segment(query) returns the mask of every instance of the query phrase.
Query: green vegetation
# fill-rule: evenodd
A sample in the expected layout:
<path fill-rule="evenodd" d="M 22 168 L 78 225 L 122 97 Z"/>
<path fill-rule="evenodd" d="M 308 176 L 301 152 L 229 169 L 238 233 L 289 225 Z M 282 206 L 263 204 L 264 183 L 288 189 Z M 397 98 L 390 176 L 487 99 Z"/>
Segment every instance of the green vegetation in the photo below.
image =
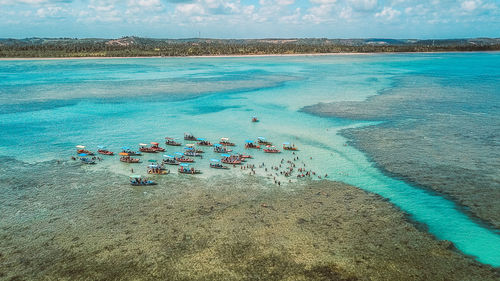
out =
<path fill-rule="evenodd" d="M 0 39 L 0 57 L 127 57 L 150 56 L 198 56 L 221 55 L 251 55 L 274 54 L 339 53 L 397 52 L 428 52 L 435 51 L 439 52 L 456 51 L 489 51 L 500 50 L 500 39 L 481 38 L 471 39 L 421 40 L 407 39 L 403 40 L 387 39 L 238 39 L 156 39 L 133 37 L 124 37 L 119 39 L 87 39 L 65 38 L 50 39 L 44 38 L 10 39 Z"/>

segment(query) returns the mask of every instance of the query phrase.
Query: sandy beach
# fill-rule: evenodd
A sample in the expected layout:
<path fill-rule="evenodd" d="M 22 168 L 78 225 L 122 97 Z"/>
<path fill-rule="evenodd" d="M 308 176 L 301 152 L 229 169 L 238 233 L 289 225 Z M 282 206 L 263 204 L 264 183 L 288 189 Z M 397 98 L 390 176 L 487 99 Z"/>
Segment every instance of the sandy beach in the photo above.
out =
<path fill-rule="evenodd" d="M 48 57 L 16 58 L 0 58 L 0 61 L 32 60 L 67 60 L 106 59 L 130 59 L 153 58 L 229 58 L 233 57 L 237 58 L 240 57 L 244 58 L 253 57 L 283 57 L 322 56 L 333 56 L 356 55 L 373 55 L 378 53 L 309 53 L 307 54 L 260 54 L 238 55 L 215 55 L 193 56 L 148 56 L 126 57 L 89 57 Z"/>
<path fill-rule="evenodd" d="M 234 58 L 265 57 L 300 57 L 323 56 L 345 56 L 362 55 L 405 54 L 425 54 L 448 53 L 498 53 L 499 51 L 470 51 L 466 52 L 454 51 L 447 51 L 443 52 L 364 52 L 354 53 L 356 52 L 348 53 L 318 53 L 296 54 L 259 54 L 237 55 L 214 55 L 192 56 L 148 56 L 126 57 L 111 57 L 107 56 L 101 57 L 92 56 L 88 57 L 41 57 L 19 58 L 14 57 L 10 58 L 0 58 L 0 61 L 12 61 L 35 60 L 84 60 L 107 59 L 131 59 L 164 58 Z"/>

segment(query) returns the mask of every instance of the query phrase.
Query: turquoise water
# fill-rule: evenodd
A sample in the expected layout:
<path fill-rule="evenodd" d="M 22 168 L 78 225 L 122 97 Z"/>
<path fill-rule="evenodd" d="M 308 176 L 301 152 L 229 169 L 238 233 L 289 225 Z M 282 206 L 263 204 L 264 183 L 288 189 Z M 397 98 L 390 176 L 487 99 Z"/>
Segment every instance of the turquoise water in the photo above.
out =
<path fill-rule="evenodd" d="M 105 145 L 115 153 L 124 145 L 137 148 L 138 143 L 156 141 L 162 143 L 166 136 L 182 138 L 183 132 L 189 132 L 212 141 L 227 137 L 237 144 L 236 151 L 250 153 L 255 155 L 254 164 L 278 165 L 282 158 L 290 159 L 291 154 L 269 155 L 256 151 L 245 151 L 241 148 L 245 140 L 263 136 L 277 144 L 288 141 L 296 144 L 301 150 L 297 154 L 308 168 L 322 175 L 327 173 L 329 179 L 342 181 L 381 195 L 411 215 L 413 219 L 428 226 L 429 231 L 440 239 L 450 240 L 464 253 L 474 256 L 483 263 L 500 266 L 500 235 L 484 227 L 464 214 L 450 201 L 384 175 L 360 151 L 345 145 L 346 140 L 337 133 L 341 129 L 374 123 L 340 119 L 315 117 L 298 111 L 304 106 L 321 102 L 362 100 L 384 89 L 395 87 L 395 78 L 416 76 L 447 77 L 450 81 L 493 84 L 493 88 L 500 89 L 499 74 L 500 54 L 492 53 L 466 54 L 351 55 L 347 56 L 220 58 L 168 58 L 87 60 L 0 61 L 0 155 L 13 157 L 28 162 L 56 159 L 67 159 L 74 154 L 75 145 L 82 144 L 95 151 L 98 145 Z M 125 182 L 132 166 L 118 162 L 116 158 L 108 158 L 93 169 L 106 169 L 124 175 Z M 196 161 L 195 167 L 203 171 L 202 177 L 209 178 L 222 172 L 208 169 L 208 159 L 217 155 L 207 152 L 203 160 Z M 252 124 L 249 118 L 256 114 L 262 122 Z M 167 154 L 178 152 L 183 148 L 167 147 Z M 146 163 L 134 167 L 138 173 L 144 172 Z M 160 159 L 161 155 L 141 157 L 145 159 Z M 239 173 L 236 168 L 227 174 Z M 497 92 L 492 98 L 500 99 Z"/>

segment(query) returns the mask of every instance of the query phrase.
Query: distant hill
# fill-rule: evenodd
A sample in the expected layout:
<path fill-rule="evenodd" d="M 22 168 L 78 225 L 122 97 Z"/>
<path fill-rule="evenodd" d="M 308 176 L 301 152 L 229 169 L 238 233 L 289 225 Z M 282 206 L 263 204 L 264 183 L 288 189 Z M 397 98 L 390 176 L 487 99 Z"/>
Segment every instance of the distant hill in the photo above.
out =
<path fill-rule="evenodd" d="M 355 53 L 378 52 L 424 52 L 435 51 L 439 52 L 450 51 L 485 51 L 500 50 L 500 38 L 443 39 L 437 40 L 402 39 L 383 39 L 379 38 L 359 39 L 296 38 L 234 39 L 191 38 L 183 39 L 159 39 L 135 37 L 131 36 L 115 39 L 93 38 L 36 38 L 14 39 L 0 39 L 0 57 L 65 57 L 120 56 L 130 57 L 141 56 L 166 56 L 219 55 L 299 54 L 312 53 Z"/>

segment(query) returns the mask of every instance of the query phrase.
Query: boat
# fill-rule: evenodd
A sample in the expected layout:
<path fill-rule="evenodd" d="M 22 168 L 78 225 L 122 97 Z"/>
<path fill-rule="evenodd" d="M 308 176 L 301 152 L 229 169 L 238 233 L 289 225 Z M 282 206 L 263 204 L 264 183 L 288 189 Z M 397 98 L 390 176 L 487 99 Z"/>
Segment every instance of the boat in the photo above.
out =
<path fill-rule="evenodd" d="M 221 141 L 218 143 L 225 146 L 235 146 L 235 144 L 229 141 L 229 138 L 221 138 Z"/>
<path fill-rule="evenodd" d="M 155 142 L 151 142 L 151 146 L 150 148 L 158 152 L 163 152 L 166 150 L 163 148 L 159 147 L 159 143 Z"/>
<path fill-rule="evenodd" d="M 220 160 L 216 159 L 211 159 L 210 162 L 211 160 L 210 164 L 210 168 L 219 169 L 229 169 L 229 167 L 225 166 L 221 164 L 220 165 Z"/>
<path fill-rule="evenodd" d="M 197 139 L 193 134 L 189 133 L 184 133 L 184 140 L 192 141 L 196 141 Z"/>
<path fill-rule="evenodd" d="M 194 162 L 194 159 L 189 158 L 182 156 L 180 157 L 176 157 L 175 160 L 179 162 L 186 163 L 190 163 Z"/>
<path fill-rule="evenodd" d="M 156 183 L 154 181 L 150 180 L 148 180 L 139 175 L 131 175 L 130 178 L 130 184 L 134 186 L 143 186 L 156 185 Z"/>
<path fill-rule="evenodd" d="M 297 151 L 298 149 L 293 143 L 292 146 L 289 142 L 285 142 L 284 144 L 283 142 L 283 148 L 284 150 L 288 150 Z"/>
<path fill-rule="evenodd" d="M 80 161 L 84 164 L 96 164 L 95 160 L 90 159 L 86 157 L 88 155 L 86 154 L 82 153 L 77 156 L 80 156 Z"/>
<path fill-rule="evenodd" d="M 182 144 L 178 142 L 176 142 L 174 138 L 166 137 L 165 140 L 166 138 L 165 144 L 171 146 L 181 146 Z"/>
<path fill-rule="evenodd" d="M 250 155 L 249 155 L 241 154 L 241 153 L 237 155 L 239 156 L 239 157 L 243 159 L 249 159 L 254 158 Z"/>
<path fill-rule="evenodd" d="M 272 145 L 272 143 L 268 141 L 263 137 L 258 137 L 258 141 L 256 141 L 260 144 L 268 146 Z"/>
<path fill-rule="evenodd" d="M 259 122 L 258 118 L 255 116 L 252 117 L 252 122 Z"/>
<path fill-rule="evenodd" d="M 140 156 L 143 155 L 139 152 L 133 151 L 128 147 L 122 147 L 122 153 L 126 153 L 130 156 Z"/>
<path fill-rule="evenodd" d="M 245 148 L 248 149 L 259 149 L 261 148 L 260 145 L 256 145 L 253 141 L 249 140 L 246 140 L 245 143 Z"/>
<path fill-rule="evenodd" d="M 200 170 L 196 170 L 195 168 L 189 166 L 189 164 L 183 164 L 185 163 L 179 165 L 181 166 L 178 168 L 178 172 L 182 174 L 200 174 L 201 172 Z"/>
<path fill-rule="evenodd" d="M 108 150 L 103 146 L 98 146 L 98 150 L 96 151 L 100 154 L 105 155 L 114 155 L 114 153 Z"/>
<path fill-rule="evenodd" d="M 241 164 L 242 162 L 241 158 L 235 155 L 223 154 L 220 156 L 224 157 L 220 160 L 222 163 L 235 165 L 237 164 Z"/>
<path fill-rule="evenodd" d="M 81 145 L 78 145 L 76 146 L 77 150 L 77 154 L 85 154 L 93 156 L 94 154 L 94 153 L 90 151 L 85 149 L 85 146 Z"/>
<path fill-rule="evenodd" d="M 268 145 L 264 150 L 265 153 L 280 153 L 280 150 L 276 149 L 276 147 L 274 146 L 270 146 Z"/>
<path fill-rule="evenodd" d="M 140 146 L 139 151 L 146 153 L 157 153 L 157 152 L 154 148 L 148 147 L 147 148 L 147 144 L 141 143 L 138 145 Z"/>
<path fill-rule="evenodd" d="M 186 151 L 184 153 L 185 156 L 196 157 L 201 157 L 203 156 L 194 149 L 195 148 L 186 147 L 185 149 Z"/>
<path fill-rule="evenodd" d="M 195 144 L 186 144 L 186 149 L 192 149 L 197 153 L 203 153 L 205 152 L 201 149 L 195 147 Z"/>
<path fill-rule="evenodd" d="M 214 144 L 214 148 L 213 151 L 217 153 L 227 153 L 232 151 L 233 150 L 226 148 L 228 147 L 223 146 L 220 144 Z"/>
<path fill-rule="evenodd" d="M 121 156 L 120 159 L 121 162 L 130 163 L 140 163 L 140 159 L 136 158 L 131 158 L 129 154 L 123 152 L 118 154 Z"/>
<path fill-rule="evenodd" d="M 197 141 L 198 139 L 197 145 L 202 146 L 212 146 L 212 144 L 208 141 L 202 138 L 198 138 Z"/>
<path fill-rule="evenodd" d="M 176 159 L 175 161 L 175 157 L 170 155 L 162 155 L 165 157 L 162 161 L 162 164 L 171 165 L 179 165 L 179 163 Z"/>
<path fill-rule="evenodd" d="M 191 163 L 194 162 L 194 159 L 185 157 L 183 153 L 176 152 L 178 153 L 175 153 L 181 157 L 175 157 L 174 159 L 179 162 L 187 163 Z"/>
<path fill-rule="evenodd" d="M 169 170 L 164 168 L 163 165 L 159 164 L 150 164 L 149 166 L 148 164 L 147 173 L 150 174 L 155 174 L 164 175 L 170 173 L 170 171 Z"/>

